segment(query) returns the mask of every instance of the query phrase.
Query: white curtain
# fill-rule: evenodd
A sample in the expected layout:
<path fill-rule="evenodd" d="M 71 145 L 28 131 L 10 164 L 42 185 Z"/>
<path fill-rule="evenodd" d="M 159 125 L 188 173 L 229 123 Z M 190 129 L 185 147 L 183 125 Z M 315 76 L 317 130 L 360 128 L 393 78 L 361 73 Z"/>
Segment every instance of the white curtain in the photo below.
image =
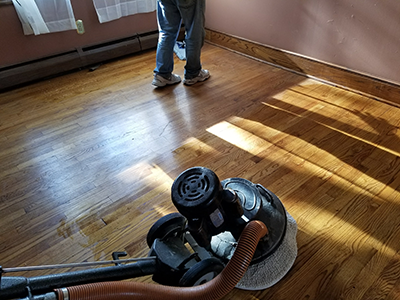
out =
<path fill-rule="evenodd" d="M 156 0 L 93 0 L 93 1 L 100 23 L 108 22 L 114 20 L 118 19 L 125 16 L 141 13 L 145 13 L 153 11 L 156 9 Z"/>
<path fill-rule="evenodd" d="M 25 35 L 33 34 L 37 35 L 45 33 L 62 31 L 76 29 L 75 19 L 70 0 L 12 0 L 15 8 L 22 24 L 23 30 Z"/>

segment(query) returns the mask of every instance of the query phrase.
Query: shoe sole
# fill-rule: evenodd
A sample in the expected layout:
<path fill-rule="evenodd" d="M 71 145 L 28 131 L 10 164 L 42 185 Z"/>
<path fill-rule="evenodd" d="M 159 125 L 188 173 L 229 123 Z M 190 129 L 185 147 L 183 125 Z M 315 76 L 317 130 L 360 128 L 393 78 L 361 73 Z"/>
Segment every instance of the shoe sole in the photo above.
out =
<path fill-rule="evenodd" d="M 189 86 L 193 85 L 198 82 L 203 82 L 207 80 L 207 78 L 208 80 L 210 76 L 209 76 L 205 78 L 201 78 L 197 80 L 194 82 L 192 82 L 188 83 L 188 82 L 184 80 L 183 83 L 185 85 Z"/>
<path fill-rule="evenodd" d="M 152 85 L 155 87 L 164 87 L 168 85 L 172 85 L 180 83 L 182 81 L 178 81 L 178 82 L 167 83 L 163 83 L 159 82 L 161 83 L 156 83 L 152 82 Z"/>

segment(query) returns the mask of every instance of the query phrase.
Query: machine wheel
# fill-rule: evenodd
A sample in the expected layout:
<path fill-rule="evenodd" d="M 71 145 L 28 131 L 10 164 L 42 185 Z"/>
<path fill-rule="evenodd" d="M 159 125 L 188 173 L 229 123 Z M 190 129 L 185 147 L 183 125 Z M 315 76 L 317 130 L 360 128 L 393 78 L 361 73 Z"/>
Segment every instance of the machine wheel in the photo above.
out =
<path fill-rule="evenodd" d="M 171 213 L 161 218 L 153 224 L 149 231 L 147 235 L 147 245 L 151 248 L 154 242 L 157 238 L 162 239 L 166 237 L 166 236 L 170 236 L 183 233 L 186 223 L 186 218 L 178 213 Z"/>
<path fill-rule="evenodd" d="M 184 274 L 180 280 L 179 285 L 183 287 L 187 287 L 200 285 L 212 280 L 224 269 L 224 265 L 219 259 L 211 257 L 213 258 L 208 258 L 201 261 L 197 263 L 193 266 Z"/>

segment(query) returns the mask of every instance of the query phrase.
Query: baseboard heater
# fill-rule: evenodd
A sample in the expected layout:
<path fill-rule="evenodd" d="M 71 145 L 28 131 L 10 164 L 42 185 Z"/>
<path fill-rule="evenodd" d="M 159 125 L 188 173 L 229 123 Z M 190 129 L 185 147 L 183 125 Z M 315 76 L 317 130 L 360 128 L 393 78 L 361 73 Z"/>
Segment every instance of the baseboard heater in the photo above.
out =
<path fill-rule="evenodd" d="M 154 48 L 156 47 L 158 38 L 158 31 L 153 31 L 109 42 L 91 46 L 79 48 L 74 51 L 72 51 L 49 57 L 3 68 L 0 68 L 0 90 L 8 89 L 19 85 L 28 83 L 37 80 L 61 74 L 81 68 L 88 67 L 123 56 Z"/>

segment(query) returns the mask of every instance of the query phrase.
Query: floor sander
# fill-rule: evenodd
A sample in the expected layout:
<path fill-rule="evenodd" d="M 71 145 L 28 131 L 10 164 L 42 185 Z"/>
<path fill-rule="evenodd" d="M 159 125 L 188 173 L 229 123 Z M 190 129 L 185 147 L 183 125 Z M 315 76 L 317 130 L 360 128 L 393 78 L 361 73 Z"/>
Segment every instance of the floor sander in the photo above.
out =
<path fill-rule="evenodd" d="M 127 259 L 122 259 L 124 252 L 113 252 L 113 260 L 62 265 L 10 268 L 0 268 L 0 299 L 48 300 L 129 299 L 206 299 L 221 299 L 235 287 L 247 290 L 262 290 L 272 286 L 283 278 L 293 265 L 297 255 L 297 246 L 296 241 L 297 225 L 294 219 L 286 211 L 278 197 L 260 184 L 255 184 L 243 178 L 229 178 L 221 181 L 212 170 L 202 167 L 195 167 L 186 170 L 177 177 L 172 186 L 171 193 L 172 202 L 179 212 L 169 214 L 159 219 L 149 230 L 146 241 L 150 249 L 148 257 Z M 8 273 L 32 270 L 97 266 L 103 264 L 114 264 L 109 266 L 34 277 L 7 276 Z M 157 284 L 150 284 L 124 280 L 149 275 Z"/>

